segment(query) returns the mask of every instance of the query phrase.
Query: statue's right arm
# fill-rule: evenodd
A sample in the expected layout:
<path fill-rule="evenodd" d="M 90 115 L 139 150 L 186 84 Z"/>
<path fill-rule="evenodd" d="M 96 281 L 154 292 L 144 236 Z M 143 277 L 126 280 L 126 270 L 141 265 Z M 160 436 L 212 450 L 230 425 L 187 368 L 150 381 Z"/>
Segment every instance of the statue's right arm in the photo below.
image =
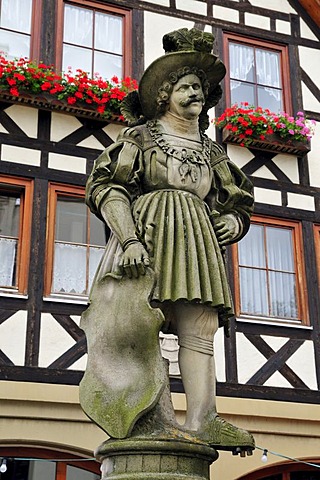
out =
<path fill-rule="evenodd" d="M 136 235 L 136 231 L 131 212 L 130 202 L 127 196 L 121 191 L 115 189 L 110 191 L 100 207 L 100 213 L 103 218 L 117 238 L 123 249 L 123 253 L 119 265 L 121 271 L 130 278 L 136 278 L 140 275 L 145 275 L 145 269 L 150 263 L 149 256 L 144 247 L 138 239 Z"/>
<path fill-rule="evenodd" d="M 107 224 L 118 240 L 122 248 L 123 253 L 119 266 L 123 273 L 130 278 L 145 274 L 145 269 L 149 264 L 149 255 L 137 237 L 131 210 L 131 203 L 140 193 L 140 179 L 143 174 L 143 156 L 141 146 L 141 133 L 139 129 L 130 128 L 123 131 L 116 142 L 105 150 L 96 161 L 87 183 L 86 192 L 86 201 L 91 211 Z"/>

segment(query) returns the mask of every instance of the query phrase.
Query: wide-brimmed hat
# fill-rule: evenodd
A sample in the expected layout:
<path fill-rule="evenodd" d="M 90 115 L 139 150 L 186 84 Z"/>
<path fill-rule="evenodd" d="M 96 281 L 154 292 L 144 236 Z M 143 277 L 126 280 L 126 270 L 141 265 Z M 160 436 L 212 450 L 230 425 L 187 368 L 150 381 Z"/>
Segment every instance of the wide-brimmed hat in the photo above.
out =
<path fill-rule="evenodd" d="M 186 66 L 191 68 L 196 67 L 205 72 L 209 85 L 208 98 L 226 74 L 226 70 L 224 65 L 218 57 L 212 53 L 214 38 L 212 34 L 203 32 L 194 28 L 190 30 L 185 28 L 166 34 L 163 38 L 163 43 L 165 54 L 154 61 L 145 71 L 139 83 L 139 94 L 143 115 L 148 119 L 154 118 L 157 112 L 157 104 L 158 90 L 162 83 L 169 78 L 170 73 L 176 72 L 181 68 Z"/>

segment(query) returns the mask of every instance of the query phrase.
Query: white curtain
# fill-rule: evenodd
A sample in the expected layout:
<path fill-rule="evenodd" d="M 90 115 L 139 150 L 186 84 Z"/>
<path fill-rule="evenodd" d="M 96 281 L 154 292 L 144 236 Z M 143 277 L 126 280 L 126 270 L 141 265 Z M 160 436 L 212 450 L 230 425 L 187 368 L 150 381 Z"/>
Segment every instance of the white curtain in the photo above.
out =
<path fill-rule="evenodd" d="M 69 5 L 65 5 L 64 14 L 64 42 L 72 43 L 81 46 L 92 47 L 93 40 L 92 36 L 93 28 L 93 14 L 92 10 L 77 7 Z"/>
<path fill-rule="evenodd" d="M 245 238 L 238 244 L 240 277 L 240 292 L 241 312 L 253 315 L 259 315 L 283 318 L 298 318 L 296 291 L 296 277 L 294 263 L 294 248 L 291 229 L 257 225 L 253 224 Z"/>
<path fill-rule="evenodd" d="M 53 278 L 53 293 L 61 293 L 86 294 L 86 246 L 59 243 L 55 243 Z"/>
<path fill-rule="evenodd" d="M 18 241 L 14 239 L 0 238 L 0 286 L 7 287 L 11 287 L 15 285 L 14 276 L 14 269 L 16 262 L 16 257 L 17 247 Z"/>
<path fill-rule="evenodd" d="M 29 34 L 31 33 L 31 22 L 32 4 L 32 0 L 1 0 L 1 27 L 7 28 L 21 32 Z"/>
<path fill-rule="evenodd" d="M 254 59 L 254 51 L 252 47 L 245 46 L 245 45 L 231 43 L 229 44 L 230 66 L 230 78 L 245 81 L 253 81 L 254 79 L 253 75 Z"/>
<path fill-rule="evenodd" d="M 103 13 L 95 12 L 95 33 L 94 48 L 99 50 L 106 51 L 122 55 L 122 18 L 118 16 L 111 15 Z"/>
<path fill-rule="evenodd" d="M 275 87 L 280 88 L 281 84 L 280 77 L 280 62 L 279 53 L 260 49 L 256 49 L 256 68 L 257 78 L 258 84 L 266 85 L 270 87 Z"/>

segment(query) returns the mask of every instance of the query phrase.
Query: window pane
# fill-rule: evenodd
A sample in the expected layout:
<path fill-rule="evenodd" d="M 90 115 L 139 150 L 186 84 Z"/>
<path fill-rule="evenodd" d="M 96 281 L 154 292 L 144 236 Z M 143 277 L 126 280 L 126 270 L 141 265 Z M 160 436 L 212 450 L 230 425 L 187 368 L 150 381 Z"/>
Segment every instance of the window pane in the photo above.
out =
<path fill-rule="evenodd" d="M 298 318 L 297 310 L 297 306 L 295 286 L 295 275 L 291 274 L 275 272 L 269 272 L 270 287 L 271 301 L 271 313 L 273 316 L 289 318 Z"/>
<path fill-rule="evenodd" d="M 265 259 L 264 242 L 264 231 L 263 226 L 252 224 L 248 233 L 238 244 L 239 254 L 239 264 L 242 265 L 260 267 L 265 267 L 266 265 Z"/>
<path fill-rule="evenodd" d="M 241 313 L 247 313 L 259 315 L 268 315 L 267 287 L 266 276 L 266 272 L 262 270 L 255 270 L 247 268 L 240 268 L 240 291 Z"/>
<path fill-rule="evenodd" d="M 14 239 L 0 238 L 0 286 L 5 287 L 11 287 L 16 286 L 16 265 L 17 253 L 18 241 Z"/>
<path fill-rule="evenodd" d="M 262 84 L 268 86 L 281 88 L 280 73 L 280 54 L 278 53 L 260 49 L 256 49 L 256 60 L 257 82 L 258 84 Z"/>
<path fill-rule="evenodd" d="M 105 224 L 95 216 L 95 215 L 90 212 L 90 244 L 93 245 L 105 246 L 106 245 L 106 241 Z"/>
<path fill-rule="evenodd" d="M 76 467 L 68 465 L 67 468 L 67 473 L 66 480 L 99 480 L 101 476 L 87 471 L 85 471 Z"/>
<path fill-rule="evenodd" d="M 236 103 L 240 104 L 242 102 L 248 102 L 250 106 L 256 103 L 255 101 L 254 86 L 249 84 L 244 83 L 239 81 L 232 80 L 230 81 L 231 97 L 231 103 L 232 105 Z"/>
<path fill-rule="evenodd" d="M 30 461 L 29 464 L 28 480 L 55 480 L 55 476 L 56 468 L 55 462 L 45 461 Z M 16 478 L 20 478 L 22 477 L 18 477 Z"/>
<path fill-rule="evenodd" d="M 234 79 L 245 80 L 250 82 L 254 82 L 254 51 L 252 47 L 247 46 L 239 44 L 231 43 L 229 44 L 230 66 L 230 77 Z"/>
<path fill-rule="evenodd" d="M 89 266 L 89 290 L 90 290 L 94 277 L 100 262 L 102 256 L 104 251 L 104 248 L 98 248 L 90 247 Z"/>
<path fill-rule="evenodd" d="M 30 37 L 27 35 L 9 32 L 10 31 L 0 30 L 0 51 L 4 53 L 8 58 L 8 59 L 12 59 L 22 57 L 29 57 L 30 51 Z"/>
<path fill-rule="evenodd" d="M 77 7 L 69 5 L 65 5 L 64 16 L 64 42 L 71 43 L 83 46 L 92 47 L 93 39 L 93 14 L 92 10 Z"/>
<path fill-rule="evenodd" d="M 83 244 L 87 243 L 87 208 L 83 199 L 65 198 L 59 198 L 57 202 L 56 219 L 56 240 Z"/>
<path fill-rule="evenodd" d="M 55 243 L 53 281 L 53 293 L 61 293 L 86 294 L 86 246 L 71 245 L 60 243 Z"/>
<path fill-rule="evenodd" d="M 122 19 L 121 17 L 98 12 L 95 12 L 95 35 L 94 48 L 97 49 L 114 53 L 122 55 Z"/>
<path fill-rule="evenodd" d="M 269 269 L 282 270 L 292 272 L 294 272 L 293 244 L 292 239 L 292 231 L 288 229 L 284 229 L 273 227 L 267 227 L 266 229 L 267 249 Z"/>
<path fill-rule="evenodd" d="M 84 48 L 76 47 L 68 45 L 63 45 L 63 55 L 62 70 L 66 72 L 70 66 L 74 73 L 78 68 L 79 68 L 88 73 L 92 76 L 92 51 Z"/>
<path fill-rule="evenodd" d="M 1 27 L 7 28 L 13 30 L 30 34 L 31 32 L 31 22 L 32 4 L 32 0 L 1 0 Z"/>
<path fill-rule="evenodd" d="M 18 237 L 19 232 L 20 210 L 20 197 L 14 196 L 4 195 L 0 195 L 0 236 Z"/>
<path fill-rule="evenodd" d="M 94 71 L 100 73 L 98 74 L 104 78 L 111 79 L 115 75 L 121 78 L 122 76 L 122 57 L 115 55 L 102 53 L 96 51 L 94 55 Z"/>
<path fill-rule="evenodd" d="M 282 99 L 282 91 L 275 89 L 267 87 L 258 87 L 258 103 L 262 108 L 266 108 L 273 112 L 278 113 L 283 110 Z"/>

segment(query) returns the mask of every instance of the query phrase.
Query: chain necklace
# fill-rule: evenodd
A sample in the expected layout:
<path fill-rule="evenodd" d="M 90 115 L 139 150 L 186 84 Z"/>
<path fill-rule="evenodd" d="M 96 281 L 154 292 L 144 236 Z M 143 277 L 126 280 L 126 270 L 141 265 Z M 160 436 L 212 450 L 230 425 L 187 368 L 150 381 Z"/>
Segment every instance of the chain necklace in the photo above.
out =
<path fill-rule="evenodd" d="M 181 177 L 182 182 L 185 182 L 187 175 L 190 175 L 192 182 L 196 182 L 198 178 L 198 169 L 196 165 L 207 165 L 210 158 L 210 140 L 204 133 L 200 131 L 202 150 L 198 151 L 190 149 L 182 148 L 180 149 L 174 146 L 170 145 L 168 141 L 164 137 L 159 124 L 158 120 L 150 120 L 146 125 L 152 139 L 159 148 L 166 154 L 182 162 L 178 169 Z"/>

